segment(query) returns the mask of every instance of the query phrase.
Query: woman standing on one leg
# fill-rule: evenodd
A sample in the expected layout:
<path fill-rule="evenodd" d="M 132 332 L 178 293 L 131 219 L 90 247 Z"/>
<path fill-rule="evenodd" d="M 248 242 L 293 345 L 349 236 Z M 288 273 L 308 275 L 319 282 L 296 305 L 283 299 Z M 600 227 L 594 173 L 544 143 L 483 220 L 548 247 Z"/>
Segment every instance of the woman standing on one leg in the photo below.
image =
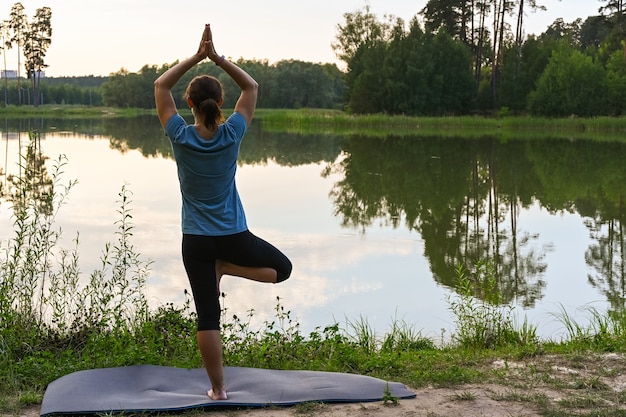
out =
<path fill-rule="evenodd" d="M 191 286 L 198 318 L 197 339 L 205 367 L 212 386 L 208 394 L 214 401 L 227 399 L 223 370 L 220 325 L 219 284 L 223 274 L 242 277 L 261 282 L 274 283 L 285 281 L 291 275 L 292 265 L 288 258 L 272 245 L 254 235 L 248 230 L 244 211 L 235 185 L 235 175 L 240 143 L 252 119 L 256 107 L 258 84 L 250 75 L 233 63 L 218 55 L 214 48 L 210 26 L 206 24 L 198 52 L 170 68 L 155 81 L 155 100 L 159 119 L 170 140 L 177 165 L 182 199 L 182 249 L 183 261 Z M 187 124 L 178 113 L 171 90 L 184 74 L 205 58 L 209 58 L 224 70 L 242 90 L 233 114 L 225 121 L 221 111 L 223 97 L 221 83 L 212 76 L 196 76 L 187 87 L 185 98 L 194 116 L 194 124 Z"/>

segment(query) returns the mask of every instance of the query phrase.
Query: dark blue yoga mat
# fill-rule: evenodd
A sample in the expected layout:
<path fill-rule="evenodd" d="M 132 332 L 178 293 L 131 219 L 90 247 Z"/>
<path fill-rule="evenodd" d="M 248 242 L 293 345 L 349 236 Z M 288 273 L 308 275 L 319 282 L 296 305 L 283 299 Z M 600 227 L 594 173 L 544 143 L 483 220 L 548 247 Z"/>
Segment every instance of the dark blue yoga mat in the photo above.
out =
<path fill-rule="evenodd" d="M 62 377 L 54 381 L 47 387 L 40 412 L 41 416 L 57 414 L 94 414 L 114 412 L 147 412 L 170 411 L 209 407 L 260 407 L 269 405 L 284 406 L 313 401 L 334 403 L 381 401 L 387 388 L 393 396 L 402 399 L 415 398 L 415 394 L 404 385 L 366 376 L 342 373 L 296 370 L 274 370 L 238 367 L 225 367 L 225 375 L 229 399 L 224 401 L 213 401 L 205 394 L 210 385 L 204 369 L 184 369 L 162 366 L 138 365 L 126 367 L 95 369 L 76 372 Z"/>

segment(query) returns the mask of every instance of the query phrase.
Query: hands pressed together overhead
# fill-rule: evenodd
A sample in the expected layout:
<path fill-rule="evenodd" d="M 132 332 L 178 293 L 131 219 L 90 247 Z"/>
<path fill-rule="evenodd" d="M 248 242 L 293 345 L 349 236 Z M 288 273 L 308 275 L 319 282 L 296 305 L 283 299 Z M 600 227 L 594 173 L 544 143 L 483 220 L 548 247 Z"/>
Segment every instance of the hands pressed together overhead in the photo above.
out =
<path fill-rule="evenodd" d="M 210 24 L 206 24 L 199 47 L 197 53 L 203 57 L 206 57 L 215 62 L 216 62 L 222 59 L 217 53 L 214 46 L 213 42 L 211 29 Z"/>

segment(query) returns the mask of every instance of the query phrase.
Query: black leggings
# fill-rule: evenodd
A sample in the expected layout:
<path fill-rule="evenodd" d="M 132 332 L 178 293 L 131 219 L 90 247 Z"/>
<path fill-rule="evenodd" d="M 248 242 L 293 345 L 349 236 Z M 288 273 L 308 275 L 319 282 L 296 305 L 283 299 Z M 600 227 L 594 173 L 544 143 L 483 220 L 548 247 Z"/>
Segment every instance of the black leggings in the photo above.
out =
<path fill-rule="evenodd" d="M 248 231 L 236 234 L 223 236 L 206 236 L 183 234 L 182 247 L 183 262 L 191 287 L 197 314 L 197 330 L 219 330 L 221 313 L 217 288 L 215 265 L 217 259 L 241 266 L 250 267 L 267 267 L 277 270 L 277 282 L 281 282 L 289 278 L 292 270 L 292 265 L 289 259 L 280 251 L 269 243 Z"/>

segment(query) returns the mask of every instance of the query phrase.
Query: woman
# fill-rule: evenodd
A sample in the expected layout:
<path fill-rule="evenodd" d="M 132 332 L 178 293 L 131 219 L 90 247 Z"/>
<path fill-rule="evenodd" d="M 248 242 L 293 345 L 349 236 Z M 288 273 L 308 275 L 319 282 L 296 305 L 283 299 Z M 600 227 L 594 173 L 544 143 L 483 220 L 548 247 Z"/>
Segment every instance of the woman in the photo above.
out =
<path fill-rule="evenodd" d="M 252 77 L 236 65 L 215 52 L 210 25 L 206 25 L 199 48 L 195 54 L 170 68 L 155 81 L 155 100 L 159 119 L 171 143 L 177 165 L 182 199 L 182 253 L 184 266 L 191 286 L 198 318 L 197 327 L 197 341 L 212 388 L 206 393 L 214 400 L 226 400 L 227 396 L 224 380 L 220 326 L 219 284 L 223 274 L 238 276 L 261 282 L 274 283 L 285 281 L 291 275 L 292 265 L 288 258 L 272 245 L 257 237 L 248 230 L 244 211 L 235 185 L 235 174 L 240 143 L 251 122 L 256 106 L 258 85 Z M 215 77 L 197 76 L 187 86 L 185 97 L 194 117 L 194 124 L 187 124 L 178 113 L 171 90 L 184 74 L 207 57 L 224 70 L 242 90 L 232 115 L 225 121 L 221 111 L 223 98 L 221 84 Z"/>

